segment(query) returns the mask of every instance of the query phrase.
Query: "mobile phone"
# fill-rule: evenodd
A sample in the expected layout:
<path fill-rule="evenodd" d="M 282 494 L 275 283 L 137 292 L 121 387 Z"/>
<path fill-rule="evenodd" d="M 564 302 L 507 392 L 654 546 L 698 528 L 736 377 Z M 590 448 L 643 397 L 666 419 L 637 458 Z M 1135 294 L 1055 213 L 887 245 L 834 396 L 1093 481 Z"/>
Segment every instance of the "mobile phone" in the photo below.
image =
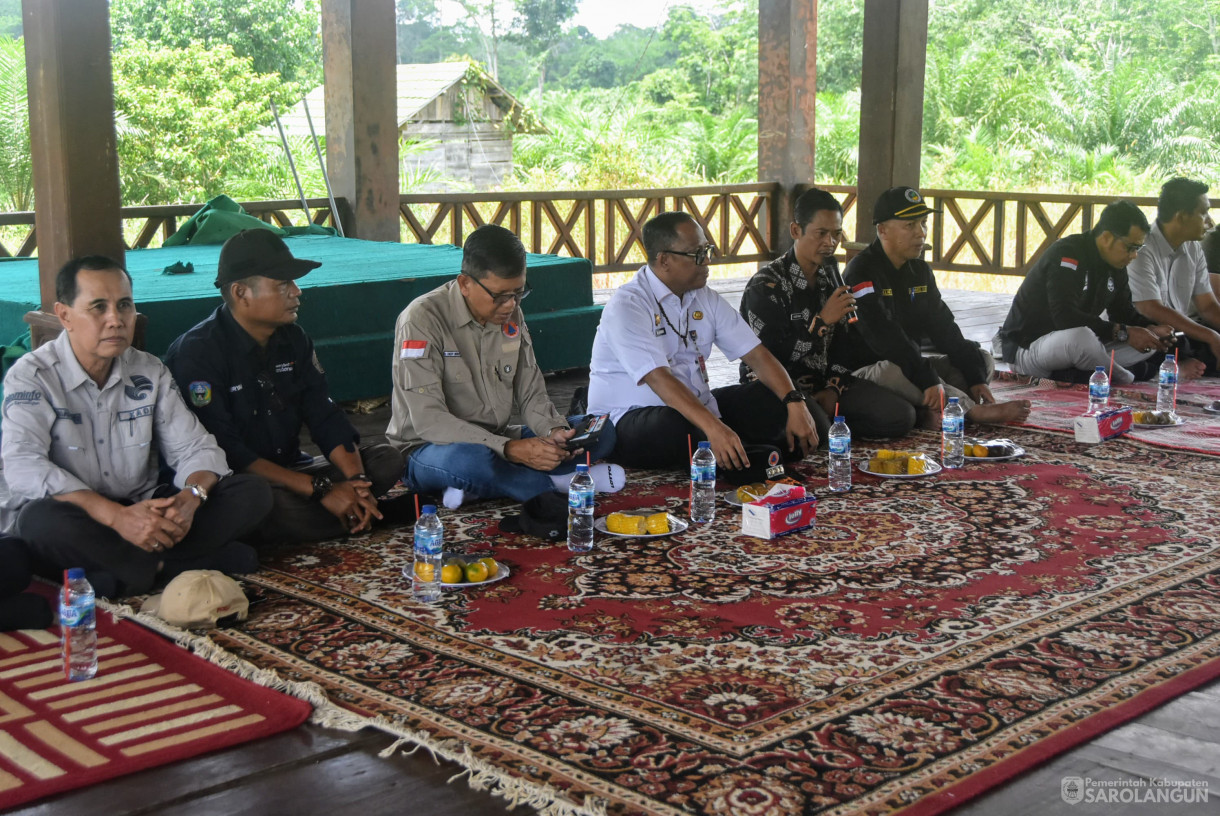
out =
<path fill-rule="evenodd" d="M 1176 331 L 1168 338 L 1167 337 L 1170 346 L 1180 346 L 1185 342 L 1186 336 L 1184 332 Z"/>
<path fill-rule="evenodd" d="M 609 414 L 588 416 L 575 427 L 576 434 L 565 443 L 565 449 L 572 450 L 588 447 L 596 441 L 604 429 L 609 419 Z"/>

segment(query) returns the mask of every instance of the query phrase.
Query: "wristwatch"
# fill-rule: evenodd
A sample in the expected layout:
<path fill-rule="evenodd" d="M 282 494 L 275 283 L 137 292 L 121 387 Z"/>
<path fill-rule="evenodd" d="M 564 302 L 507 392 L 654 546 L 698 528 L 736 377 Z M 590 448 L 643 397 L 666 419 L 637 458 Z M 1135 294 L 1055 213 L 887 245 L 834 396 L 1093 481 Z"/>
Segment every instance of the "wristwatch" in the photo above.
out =
<path fill-rule="evenodd" d="M 351 475 L 345 478 L 346 481 L 370 481 L 367 476 L 367 475 L 362 472 Z"/>
<path fill-rule="evenodd" d="M 794 389 L 783 397 L 782 402 L 785 405 L 798 402 L 803 403 L 805 399 L 804 393 L 798 389 Z"/>
<path fill-rule="evenodd" d="M 184 483 L 184 489 L 189 491 L 199 499 L 201 505 L 206 504 L 208 497 L 207 491 L 199 485 L 194 483 Z"/>
<path fill-rule="evenodd" d="M 1129 338 L 1129 333 L 1126 326 L 1120 323 L 1116 325 L 1114 336 L 1116 342 L 1123 343 L 1128 342 Z"/>
<path fill-rule="evenodd" d="M 313 491 L 310 497 L 310 502 L 320 502 L 333 487 L 331 479 L 323 475 L 317 475 L 312 478 L 312 485 Z"/>
<path fill-rule="evenodd" d="M 823 320 L 820 315 L 815 315 L 811 328 L 811 333 L 821 337 L 825 336 L 830 326 Z"/>

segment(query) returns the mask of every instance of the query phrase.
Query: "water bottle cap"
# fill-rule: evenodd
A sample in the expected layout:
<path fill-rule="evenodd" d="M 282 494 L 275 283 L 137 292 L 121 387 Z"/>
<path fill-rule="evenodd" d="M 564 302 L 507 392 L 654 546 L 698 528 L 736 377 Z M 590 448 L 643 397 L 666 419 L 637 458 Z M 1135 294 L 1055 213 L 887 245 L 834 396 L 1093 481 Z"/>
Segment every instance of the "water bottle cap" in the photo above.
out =
<path fill-rule="evenodd" d="M 959 398 L 955 397 L 950 397 L 949 399 L 949 403 L 952 404 L 957 404 L 959 400 Z"/>
<path fill-rule="evenodd" d="M 421 515 L 436 514 L 437 509 L 435 505 L 429 504 L 422 506 L 421 511 Z"/>
<path fill-rule="evenodd" d="M 836 416 L 834 421 L 837 423 L 845 422 L 845 420 L 843 416 Z"/>
<path fill-rule="evenodd" d="M 576 465 L 576 472 L 581 473 L 587 473 L 589 469 L 588 465 L 582 463 Z"/>
<path fill-rule="evenodd" d="M 710 449 L 710 441 L 702 441 L 697 444 L 700 449 Z"/>
<path fill-rule="evenodd" d="M 1175 360 L 1174 354 L 1168 352 L 1165 356 L 1165 361 L 1168 362 Z"/>
<path fill-rule="evenodd" d="M 1095 371 L 1095 372 L 1100 373 L 1104 373 L 1105 367 L 1103 366 L 1096 366 Z"/>
<path fill-rule="evenodd" d="M 71 568 L 66 571 L 66 577 L 70 580 L 85 579 L 85 570 L 82 568 Z"/>

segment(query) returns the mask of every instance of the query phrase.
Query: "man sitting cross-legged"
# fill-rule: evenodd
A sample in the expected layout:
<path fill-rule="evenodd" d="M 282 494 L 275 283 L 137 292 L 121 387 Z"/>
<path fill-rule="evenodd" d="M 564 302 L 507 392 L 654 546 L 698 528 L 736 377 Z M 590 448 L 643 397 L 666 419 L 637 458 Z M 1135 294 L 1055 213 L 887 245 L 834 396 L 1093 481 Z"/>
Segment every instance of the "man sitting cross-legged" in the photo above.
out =
<path fill-rule="evenodd" d="M 212 569 L 240 573 L 258 569 L 256 552 L 237 540 L 253 530 L 271 507 L 270 489 L 254 476 L 231 475 L 224 453 L 184 403 L 169 370 L 155 356 L 131 348 L 136 316 L 129 274 L 114 260 L 96 256 L 68 262 L 57 275 L 55 312 L 65 329 L 55 340 L 20 358 L 5 376 L 1 453 L 9 492 L 3 528 L 25 540 L 37 571 L 44 573 L 83 566 L 99 596 L 139 594 L 187 569 Z M 175 474 L 172 484 L 159 484 L 159 453 Z"/>
<path fill-rule="evenodd" d="M 796 389 L 784 368 L 754 334 L 743 318 L 715 291 L 707 288 L 711 247 L 700 225 L 687 213 L 667 211 L 645 223 L 642 236 L 649 263 L 615 292 L 605 308 L 594 342 L 590 371 L 589 404 L 592 411 L 608 412 L 615 421 L 618 438 L 612 459 L 631 468 L 680 468 L 690 461 L 689 443 L 709 440 L 721 472 L 743 470 L 751 465 L 744 445 L 769 445 L 788 452 L 788 459 L 798 459 L 818 446 L 818 436 L 803 393 Z M 705 363 L 715 344 L 731 360 L 742 359 L 758 377 L 757 381 L 711 389 Z"/>
<path fill-rule="evenodd" d="M 872 215 L 878 238 L 848 263 L 844 276 L 858 302 L 858 328 L 866 343 L 853 345 L 851 350 L 857 352 L 855 376 L 870 380 L 900 394 L 917 408 L 925 410 L 924 425 L 939 428 L 941 401 L 946 396 L 959 398 L 969 420 L 982 423 L 1020 421 L 1029 415 L 1030 403 L 1024 400 L 997 402 L 988 385 L 995 371 L 991 356 L 962 335 L 952 312 L 942 299 L 931 266 L 922 259 L 928 214 L 938 211 L 927 206 L 917 189 L 897 186 L 880 195 Z M 939 353 L 925 356 L 920 344 L 926 337 Z"/>
<path fill-rule="evenodd" d="M 464 244 L 461 271 L 457 278 L 414 300 L 399 316 L 396 326 L 391 420 L 386 435 L 406 456 L 406 484 L 418 492 L 442 493 L 445 506 L 455 509 L 466 499 L 508 496 L 522 502 L 548 491 L 565 491 L 577 461 L 585 461 L 585 452 L 565 449 L 574 432 L 568 420 L 558 413 L 547 394 L 544 378 L 535 358 L 531 336 L 522 316 L 521 303 L 528 295 L 526 253 L 519 239 L 504 227 L 488 224 L 473 231 Z M 590 471 L 599 492 L 619 490 L 624 482 L 622 468 L 596 464 Z M 588 451 L 594 461 L 604 457 L 614 446 L 614 430 L 608 427 Z M 514 415 L 520 416 L 525 426 L 509 423 Z"/>
<path fill-rule="evenodd" d="M 302 294 L 296 281 L 321 263 L 294 257 L 281 238 L 267 230 L 253 229 L 232 236 L 222 247 L 216 282 L 223 301 L 210 316 L 173 341 L 165 359 L 192 408 L 225 451 L 231 468 L 264 477 L 271 485 L 275 504 L 260 529 L 260 539 L 273 543 L 316 541 L 366 531 L 388 511 L 386 503 L 377 501 L 399 482 L 402 456 L 387 443 L 359 444 L 359 435 L 341 407 L 333 401 L 310 338 L 297 323 Z M 315 466 L 300 450 L 299 439 L 303 425 L 328 460 Z M 400 497 L 390 502 L 392 521 L 414 520 L 413 497 Z"/>

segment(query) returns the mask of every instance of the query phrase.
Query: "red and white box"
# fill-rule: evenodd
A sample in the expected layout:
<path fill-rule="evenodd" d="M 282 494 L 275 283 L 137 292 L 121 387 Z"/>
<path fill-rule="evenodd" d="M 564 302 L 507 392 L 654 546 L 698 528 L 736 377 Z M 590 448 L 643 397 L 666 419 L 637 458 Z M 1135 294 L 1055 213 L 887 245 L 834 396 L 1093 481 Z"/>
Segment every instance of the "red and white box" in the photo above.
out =
<path fill-rule="evenodd" d="M 1124 434 L 1131 429 L 1133 421 L 1131 407 L 1121 406 L 1093 414 L 1088 414 L 1074 418 L 1075 441 L 1085 443 L 1095 444 Z"/>
<path fill-rule="evenodd" d="M 745 535 L 768 539 L 808 529 L 815 525 L 817 496 L 807 495 L 804 487 L 776 483 L 766 495 L 755 501 L 743 505 L 741 531 Z"/>

